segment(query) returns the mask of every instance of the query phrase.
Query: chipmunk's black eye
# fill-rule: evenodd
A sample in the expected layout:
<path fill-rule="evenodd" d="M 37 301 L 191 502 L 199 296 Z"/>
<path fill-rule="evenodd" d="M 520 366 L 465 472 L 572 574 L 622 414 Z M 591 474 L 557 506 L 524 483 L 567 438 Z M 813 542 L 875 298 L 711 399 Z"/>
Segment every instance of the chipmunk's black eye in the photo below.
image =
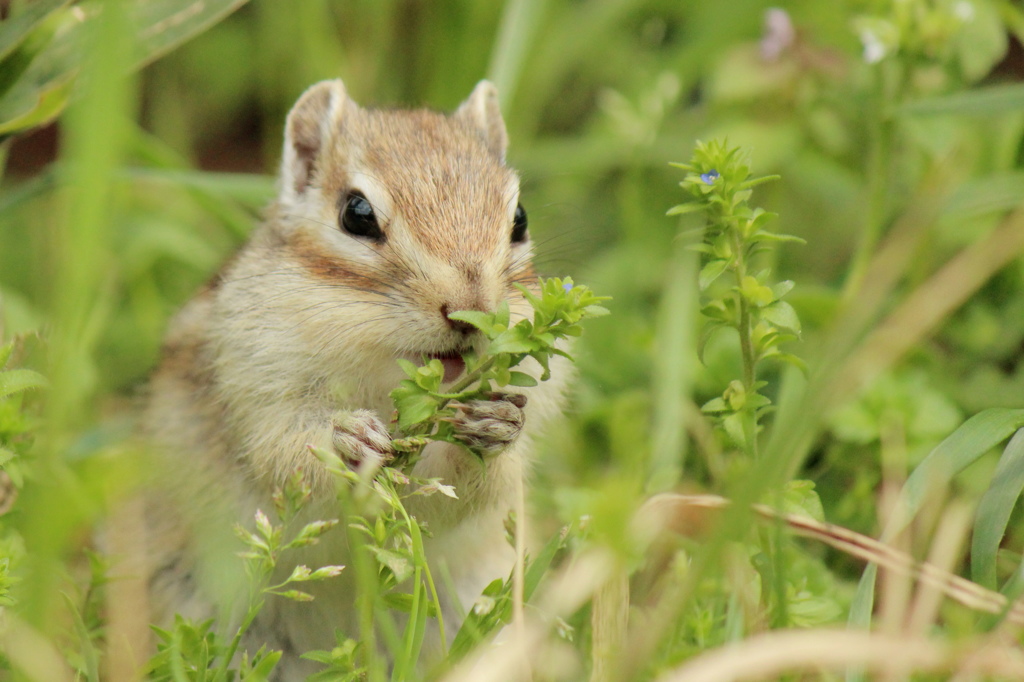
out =
<path fill-rule="evenodd" d="M 383 240 L 384 236 L 380 228 L 376 215 L 370 202 L 360 193 L 352 192 L 347 197 L 340 213 L 339 220 L 341 227 L 350 234 L 379 241 Z"/>
<path fill-rule="evenodd" d="M 511 243 L 521 243 L 526 241 L 528 221 L 527 214 L 521 204 L 518 204 L 515 211 L 511 236 Z"/>

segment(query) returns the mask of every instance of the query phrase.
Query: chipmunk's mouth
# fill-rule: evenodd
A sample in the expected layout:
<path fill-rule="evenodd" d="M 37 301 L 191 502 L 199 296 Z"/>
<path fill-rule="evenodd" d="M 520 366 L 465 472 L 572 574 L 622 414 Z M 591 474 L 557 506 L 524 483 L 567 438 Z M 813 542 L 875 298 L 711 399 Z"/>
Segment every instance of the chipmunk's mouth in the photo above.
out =
<path fill-rule="evenodd" d="M 455 381 L 465 370 L 465 362 L 458 351 L 450 351 L 443 353 L 432 353 L 427 355 L 428 359 L 436 359 L 440 360 L 444 369 L 443 383 L 449 383 Z"/>

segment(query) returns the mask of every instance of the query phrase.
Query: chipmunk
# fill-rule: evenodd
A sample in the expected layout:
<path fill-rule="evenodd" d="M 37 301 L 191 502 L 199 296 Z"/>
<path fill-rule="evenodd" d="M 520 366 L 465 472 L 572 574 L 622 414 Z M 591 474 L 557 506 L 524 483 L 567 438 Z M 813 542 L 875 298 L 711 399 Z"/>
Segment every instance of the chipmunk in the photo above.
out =
<path fill-rule="evenodd" d="M 338 517 L 333 478 L 307 446 L 329 448 L 355 468 L 385 466 L 392 456 L 389 393 L 404 377 L 396 359 L 440 358 L 448 385 L 465 371 L 460 353 L 482 342 L 474 328 L 448 316 L 458 310 L 491 311 L 507 300 L 515 320 L 531 312 L 516 283 L 536 287 L 526 213 L 519 202 L 519 177 L 505 163 L 507 136 L 494 85 L 482 80 L 452 115 L 425 110 L 378 110 L 357 106 L 339 79 L 315 84 L 302 95 L 287 117 L 278 197 L 248 243 L 172 321 L 161 363 L 150 384 L 143 426 L 162 457 L 161 486 L 149 496 L 145 517 L 150 607 L 158 623 L 168 624 L 175 612 L 198 619 L 223 615 L 241 579 L 232 523 L 251 525 L 256 508 L 272 515 L 272 492 L 300 467 L 313 488 L 312 518 Z M 528 466 L 531 439 L 560 408 L 567 369 L 561 357 L 550 381 L 487 401 L 472 401 L 459 410 L 455 430 L 487 456 L 484 468 L 466 448 L 438 441 L 426 446 L 412 473 L 418 477 L 437 477 L 456 488 L 458 500 L 435 496 L 410 500 L 410 511 L 429 526 L 426 553 L 438 576 L 449 574 L 456 593 L 443 596 L 446 626 L 456 631 L 455 612 L 464 612 L 493 578 L 508 576 L 515 556 L 502 531 L 516 485 Z M 315 601 L 301 604 L 272 596 L 251 628 L 245 643 L 252 653 L 263 644 L 283 652 L 275 680 L 301 680 L 317 666 L 298 657 L 308 650 L 333 648 L 336 628 L 357 637 L 351 568 L 340 577 L 311 585 Z M 335 531 L 279 572 L 285 578 L 295 565 L 347 564 L 344 531 Z M 529 359 L 524 370 L 539 377 L 541 367 Z"/>

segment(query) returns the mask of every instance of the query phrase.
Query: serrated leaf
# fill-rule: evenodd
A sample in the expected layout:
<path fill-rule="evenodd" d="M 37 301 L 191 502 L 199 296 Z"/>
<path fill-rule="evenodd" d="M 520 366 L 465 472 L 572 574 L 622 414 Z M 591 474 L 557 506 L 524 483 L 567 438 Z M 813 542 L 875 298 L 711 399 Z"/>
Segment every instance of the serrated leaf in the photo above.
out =
<path fill-rule="evenodd" d="M 31 370 L 25 369 L 17 369 L 0 372 L 0 400 L 19 392 L 32 389 L 45 388 L 48 384 L 47 380 L 40 374 Z"/>

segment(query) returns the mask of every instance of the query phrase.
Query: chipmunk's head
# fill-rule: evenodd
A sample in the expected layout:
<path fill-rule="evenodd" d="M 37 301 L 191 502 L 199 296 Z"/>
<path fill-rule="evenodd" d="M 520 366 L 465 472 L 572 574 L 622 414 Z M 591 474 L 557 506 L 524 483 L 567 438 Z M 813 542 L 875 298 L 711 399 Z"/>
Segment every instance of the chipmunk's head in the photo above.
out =
<path fill-rule="evenodd" d="M 482 80 L 462 105 L 450 116 L 428 110 L 380 110 L 361 108 L 347 94 L 341 80 L 319 82 L 304 93 L 288 115 L 280 186 L 280 240 L 287 257 L 310 278 L 326 286 L 318 295 L 343 297 L 345 305 L 322 304 L 322 313 L 310 319 L 316 327 L 361 325 L 360 337 L 391 354 L 419 359 L 423 355 L 440 357 L 453 375 L 459 370 L 458 354 L 476 339 L 473 328 L 448 316 L 458 310 L 492 311 L 505 298 L 520 310 L 524 302 L 512 283 L 532 280 L 531 249 L 526 213 L 519 202 L 519 179 L 504 163 L 507 137 L 494 86 Z"/>

